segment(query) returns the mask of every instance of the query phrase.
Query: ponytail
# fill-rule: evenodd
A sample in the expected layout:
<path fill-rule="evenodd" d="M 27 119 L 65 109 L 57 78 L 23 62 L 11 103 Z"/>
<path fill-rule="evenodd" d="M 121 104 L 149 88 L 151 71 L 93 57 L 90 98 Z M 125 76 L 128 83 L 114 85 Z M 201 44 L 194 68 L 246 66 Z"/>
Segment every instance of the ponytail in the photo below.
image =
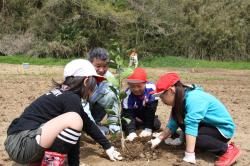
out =
<path fill-rule="evenodd" d="M 174 119 L 179 123 L 177 124 L 184 124 L 185 112 L 186 114 L 185 107 L 185 90 L 188 89 L 192 90 L 193 88 L 189 86 L 183 84 L 183 83 L 179 81 L 177 82 L 176 82 L 174 86 L 175 86 L 175 99 L 174 103 L 175 102 L 173 107 L 172 108 L 171 114 Z"/>

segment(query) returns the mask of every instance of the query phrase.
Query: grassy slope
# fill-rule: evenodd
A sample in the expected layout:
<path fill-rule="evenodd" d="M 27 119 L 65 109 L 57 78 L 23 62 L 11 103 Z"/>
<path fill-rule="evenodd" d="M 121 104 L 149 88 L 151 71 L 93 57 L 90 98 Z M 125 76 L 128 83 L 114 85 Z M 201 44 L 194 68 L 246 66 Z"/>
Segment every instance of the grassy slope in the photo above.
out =
<path fill-rule="evenodd" d="M 235 69 L 239 69 L 250 70 L 250 62 L 235 62 L 229 61 L 225 62 L 215 61 L 210 61 L 200 60 L 188 59 L 180 57 L 168 56 L 164 56 L 166 57 L 159 57 L 140 59 L 139 61 L 139 65 L 143 67 L 171 67 L 192 68 L 218 68 Z M 65 59 L 43 58 L 39 58 L 27 56 L 19 55 L 15 55 L 17 56 L 0 56 L 0 63 L 7 63 L 16 64 L 29 63 L 35 65 L 64 65 L 72 59 Z"/>
<path fill-rule="evenodd" d="M 150 67 L 174 67 L 193 68 L 216 68 L 235 69 L 242 69 L 249 70 L 250 68 L 250 62 L 241 62 L 225 61 L 227 62 L 215 61 L 197 60 L 184 58 L 180 57 L 168 56 L 164 56 L 166 57 L 148 58 L 144 59 L 144 60 L 145 61 L 141 62 L 143 66 Z"/>
<path fill-rule="evenodd" d="M 47 58 L 40 58 L 28 56 L 21 55 L 17 55 L 15 56 L 0 56 L 0 63 L 5 63 L 16 64 L 29 63 L 33 65 L 64 65 L 72 59 L 63 59 Z"/>

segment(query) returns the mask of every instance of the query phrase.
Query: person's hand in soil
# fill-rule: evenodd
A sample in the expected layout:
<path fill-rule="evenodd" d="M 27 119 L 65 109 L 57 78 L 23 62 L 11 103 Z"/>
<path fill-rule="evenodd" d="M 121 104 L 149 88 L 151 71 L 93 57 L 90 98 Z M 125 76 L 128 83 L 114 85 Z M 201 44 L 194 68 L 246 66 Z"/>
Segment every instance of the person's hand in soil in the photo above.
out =
<path fill-rule="evenodd" d="M 106 150 L 106 153 L 110 159 L 110 160 L 114 161 L 118 160 L 122 160 L 123 158 L 120 153 L 121 152 L 116 151 L 114 147 L 112 145 L 112 147 Z"/>
<path fill-rule="evenodd" d="M 147 142 L 151 144 L 151 148 L 153 149 L 157 147 L 161 142 L 161 141 L 166 139 L 167 138 L 171 135 L 171 132 L 169 128 L 165 128 L 161 133 L 154 133 L 153 136 L 154 137 L 156 138 L 149 140 L 151 141 Z"/>
<path fill-rule="evenodd" d="M 138 135 L 141 137 L 148 137 L 152 135 L 152 129 L 146 128 Z"/>
<path fill-rule="evenodd" d="M 149 142 L 151 145 L 152 150 L 153 149 L 157 147 L 161 142 L 162 140 L 158 137 L 155 138 L 150 140 Z"/>
<path fill-rule="evenodd" d="M 159 137 L 160 136 L 162 132 L 155 132 L 151 135 L 154 137 Z"/>
<path fill-rule="evenodd" d="M 134 132 L 130 133 L 126 138 L 126 140 L 128 140 L 132 142 L 136 137 L 138 137 L 136 133 Z"/>

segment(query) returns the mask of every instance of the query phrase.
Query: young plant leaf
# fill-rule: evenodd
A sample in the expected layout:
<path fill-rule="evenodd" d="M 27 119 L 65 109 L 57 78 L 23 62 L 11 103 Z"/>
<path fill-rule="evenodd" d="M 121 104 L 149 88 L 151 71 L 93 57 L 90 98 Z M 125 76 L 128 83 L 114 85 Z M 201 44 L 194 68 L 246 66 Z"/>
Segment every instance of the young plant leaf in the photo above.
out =
<path fill-rule="evenodd" d="M 118 96 L 118 92 L 117 89 L 112 86 L 109 86 L 110 89 L 114 92 L 116 96 Z"/>
<path fill-rule="evenodd" d="M 111 139 L 112 141 L 116 140 L 117 136 L 117 133 L 112 133 L 111 131 Z"/>
<path fill-rule="evenodd" d="M 117 122 L 109 120 L 107 120 L 103 122 L 102 121 L 101 125 L 108 126 L 112 124 L 116 124 L 117 126 Z"/>
<path fill-rule="evenodd" d="M 124 120 L 128 125 L 131 121 L 131 120 L 127 118 L 123 117 L 122 116 L 122 120 Z"/>
<path fill-rule="evenodd" d="M 128 68 L 124 69 L 121 73 L 121 79 L 125 79 L 126 78 L 130 75 L 132 74 L 133 70 L 132 68 Z"/>
<path fill-rule="evenodd" d="M 127 97 L 127 94 L 123 91 L 119 93 L 119 99 L 122 100 Z"/>
<path fill-rule="evenodd" d="M 111 120 L 107 120 L 107 122 L 110 126 L 110 124 L 116 125 L 119 125 L 119 122 Z"/>
<path fill-rule="evenodd" d="M 109 115 L 116 115 L 116 111 L 115 113 L 112 109 L 105 109 L 106 113 Z"/>
<path fill-rule="evenodd" d="M 113 86 L 118 87 L 119 87 L 119 83 L 117 79 L 114 77 L 111 76 L 106 78 L 108 82 L 110 82 Z"/>
<path fill-rule="evenodd" d="M 112 60 L 110 60 L 108 64 L 109 64 L 109 68 L 116 69 L 118 68 L 117 64 Z"/>
<path fill-rule="evenodd" d="M 122 66 L 123 65 L 123 61 L 119 55 L 117 55 L 115 59 L 115 61 L 118 66 Z"/>

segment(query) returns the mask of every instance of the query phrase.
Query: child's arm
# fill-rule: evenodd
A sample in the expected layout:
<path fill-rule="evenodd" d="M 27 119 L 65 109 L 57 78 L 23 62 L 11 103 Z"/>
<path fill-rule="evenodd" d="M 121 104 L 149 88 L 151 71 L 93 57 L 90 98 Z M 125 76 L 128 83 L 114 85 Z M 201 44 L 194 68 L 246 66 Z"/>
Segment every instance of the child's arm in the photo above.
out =
<path fill-rule="evenodd" d="M 171 136 L 171 134 L 172 134 L 170 129 L 169 128 L 165 128 L 161 134 L 160 134 L 159 138 L 161 141 L 166 139 L 167 138 Z"/>
<path fill-rule="evenodd" d="M 195 164 L 196 163 L 196 159 L 194 149 L 195 149 L 196 137 L 191 135 L 186 134 L 186 147 L 185 154 L 183 160 L 187 162 Z"/>
<path fill-rule="evenodd" d="M 83 117 L 83 130 L 89 135 L 97 142 L 106 150 L 110 148 L 111 146 L 111 144 L 107 139 L 102 133 L 100 130 L 93 121 L 91 121 L 85 112 L 83 112 L 84 116 Z"/>
<path fill-rule="evenodd" d="M 186 136 L 186 152 L 193 153 L 195 148 L 196 139 L 197 138 L 191 135 L 186 134 L 185 138 Z"/>

